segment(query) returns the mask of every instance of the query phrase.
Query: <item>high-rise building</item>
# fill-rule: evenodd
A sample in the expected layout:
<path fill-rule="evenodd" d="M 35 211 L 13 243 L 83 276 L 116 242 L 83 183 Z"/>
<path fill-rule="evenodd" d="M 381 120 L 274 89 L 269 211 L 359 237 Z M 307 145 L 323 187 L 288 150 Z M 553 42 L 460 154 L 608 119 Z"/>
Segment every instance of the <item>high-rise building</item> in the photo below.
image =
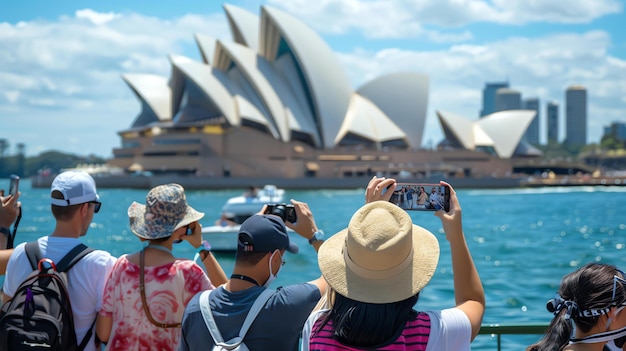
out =
<path fill-rule="evenodd" d="M 532 110 L 536 112 L 535 116 L 527 130 L 524 137 L 526 141 L 534 145 L 539 145 L 539 132 L 540 108 L 540 103 L 538 98 L 528 98 L 523 100 L 523 109 L 528 110 Z"/>
<path fill-rule="evenodd" d="M 547 103 L 546 111 L 547 129 L 547 133 L 548 143 L 559 143 L 559 137 L 559 105 L 557 101 L 552 101 Z"/>
<path fill-rule="evenodd" d="M 623 141 L 626 140 L 626 123 L 622 122 L 614 122 L 609 125 L 610 126 L 605 126 L 604 129 L 604 136 L 602 137 L 610 136 L 614 138 L 615 139 Z"/>
<path fill-rule="evenodd" d="M 587 141 L 587 92 L 585 87 L 576 85 L 574 86 L 570 86 L 566 91 L 566 108 L 565 112 L 566 122 L 566 136 L 565 143 L 568 145 L 577 145 L 579 146 L 586 145 Z"/>
<path fill-rule="evenodd" d="M 505 88 L 509 88 L 509 82 L 498 82 L 496 83 L 486 83 L 483 92 L 483 100 L 482 109 L 480 113 L 480 117 L 482 117 L 497 111 L 496 110 L 495 107 L 496 93 L 498 89 Z"/>
<path fill-rule="evenodd" d="M 496 91 L 495 106 L 495 112 L 503 111 L 508 110 L 518 110 L 522 108 L 521 97 L 521 93 L 515 90 L 510 89 L 506 88 L 501 88 Z"/>

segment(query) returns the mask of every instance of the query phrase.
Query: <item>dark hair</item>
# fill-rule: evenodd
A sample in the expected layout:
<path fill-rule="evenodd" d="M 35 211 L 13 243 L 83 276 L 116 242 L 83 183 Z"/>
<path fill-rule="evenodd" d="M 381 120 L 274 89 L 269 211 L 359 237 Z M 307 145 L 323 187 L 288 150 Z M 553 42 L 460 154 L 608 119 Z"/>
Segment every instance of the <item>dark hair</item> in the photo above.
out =
<path fill-rule="evenodd" d="M 151 243 L 157 244 L 161 244 L 169 240 L 171 236 L 170 234 L 169 236 L 155 239 L 149 239 L 148 241 Z"/>
<path fill-rule="evenodd" d="M 528 346 L 527 351 L 543 351 L 562 350 L 568 343 L 573 330 L 572 320 L 580 331 L 587 332 L 598 323 L 599 316 L 584 317 L 577 315 L 578 311 L 583 311 L 595 309 L 603 309 L 614 306 L 619 305 L 626 300 L 626 295 L 624 291 L 624 285 L 620 282 L 616 288 L 615 300 L 612 300 L 613 288 L 613 280 L 616 275 L 623 278 L 622 273 L 613 265 L 590 263 L 563 277 L 558 293 L 564 301 L 574 301 L 579 308 L 571 311 L 570 321 L 566 317 L 569 309 L 564 306 L 559 306 L 560 310 L 554 311 L 555 315 L 550 324 L 543 338 L 538 343 Z"/>
<path fill-rule="evenodd" d="M 267 252 L 248 252 L 238 249 L 236 253 L 236 262 L 250 267 L 255 265 L 264 258 L 267 254 Z"/>
<path fill-rule="evenodd" d="M 391 343 L 402 333 L 407 321 L 417 318 L 417 312 L 412 308 L 417 302 L 419 293 L 407 299 L 397 302 L 382 304 L 366 303 L 353 300 L 335 292 L 333 307 L 325 317 L 319 327 L 315 332 L 319 332 L 328 322 L 332 322 L 334 333 L 334 338 L 341 343 L 348 346 L 367 348 L 379 346 L 385 343 Z"/>
<path fill-rule="evenodd" d="M 63 206 L 51 205 L 51 209 L 52 213 L 56 220 L 61 221 L 68 221 L 72 219 L 79 209 L 83 204 L 79 204 L 67 206 Z M 55 199 L 64 199 L 63 195 L 59 190 L 55 190 L 51 192 L 51 197 Z"/>

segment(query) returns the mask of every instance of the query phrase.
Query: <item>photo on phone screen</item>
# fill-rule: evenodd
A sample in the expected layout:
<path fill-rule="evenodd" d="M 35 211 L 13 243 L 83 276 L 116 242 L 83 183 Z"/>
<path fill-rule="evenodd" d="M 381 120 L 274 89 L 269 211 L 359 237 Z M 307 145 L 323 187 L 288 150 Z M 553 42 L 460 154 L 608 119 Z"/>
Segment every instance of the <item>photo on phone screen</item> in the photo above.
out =
<path fill-rule="evenodd" d="M 9 194 L 14 196 L 16 195 L 18 191 L 19 181 L 19 176 L 15 175 L 11 175 L 10 180 L 9 190 Z"/>
<path fill-rule="evenodd" d="M 396 188 L 389 201 L 405 210 L 424 211 L 435 211 L 442 209 L 449 212 L 450 206 L 449 202 L 450 198 L 450 191 L 449 187 L 440 184 L 422 183 L 397 183 Z"/>

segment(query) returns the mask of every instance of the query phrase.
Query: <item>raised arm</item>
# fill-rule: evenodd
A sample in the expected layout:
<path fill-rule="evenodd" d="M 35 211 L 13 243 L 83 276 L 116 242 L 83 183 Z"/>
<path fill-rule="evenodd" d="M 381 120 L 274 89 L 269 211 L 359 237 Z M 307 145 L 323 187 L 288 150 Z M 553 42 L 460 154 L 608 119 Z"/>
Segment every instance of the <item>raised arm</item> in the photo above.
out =
<path fill-rule="evenodd" d="M 311 239 L 318 230 L 312 212 L 307 203 L 302 202 L 291 199 L 291 202 L 294 206 L 296 213 L 297 219 L 296 223 L 285 222 L 285 225 L 289 228 L 293 230 L 301 236 L 308 240 Z M 327 287 L 327 284 L 322 275 L 318 279 L 308 282 L 315 285 L 319 288 L 321 295 L 324 295 Z M 317 253 L 324 240 L 317 240 L 312 242 L 312 246 Z"/>
<path fill-rule="evenodd" d="M 202 250 L 200 253 L 200 258 L 202 261 L 210 281 L 216 287 L 226 283 L 228 279 L 220 264 L 210 250 Z M 193 247 L 197 249 L 201 248 L 203 246 L 202 235 L 202 227 L 199 222 L 190 223 L 190 227 L 192 230 L 192 235 L 181 236 L 181 239 L 188 240 Z"/>
<path fill-rule="evenodd" d="M 2 230 L 0 233 L 0 249 L 6 249 L 8 241 L 8 235 L 10 235 L 10 228 L 11 224 L 15 221 L 19 213 L 21 203 L 18 201 L 20 193 L 18 192 L 16 196 L 11 195 L 4 197 L 4 190 L 0 190 L 0 227 Z M 0 270 L 3 275 L 6 267 L 6 260 L 2 263 L 0 260 L 0 264 L 4 264 L 4 268 Z"/>
<path fill-rule="evenodd" d="M 447 239 L 450 243 L 454 281 L 454 289 L 455 293 L 456 307 L 463 311 L 469 319 L 472 327 L 472 341 L 479 332 L 485 309 L 485 297 L 483 287 L 466 242 L 463 231 L 462 226 L 461 206 L 454 190 L 448 183 L 442 181 L 440 184 L 450 187 L 450 211 L 445 213 L 442 209 L 435 213 L 441 220 Z"/>

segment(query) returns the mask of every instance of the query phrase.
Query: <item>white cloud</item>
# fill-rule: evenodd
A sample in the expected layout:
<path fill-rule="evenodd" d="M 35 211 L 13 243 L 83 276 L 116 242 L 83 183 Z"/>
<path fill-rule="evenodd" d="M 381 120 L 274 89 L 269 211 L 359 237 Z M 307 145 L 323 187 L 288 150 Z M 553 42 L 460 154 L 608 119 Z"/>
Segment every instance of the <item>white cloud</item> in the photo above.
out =
<path fill-rule="evenodd" d="M 625 120 L 624 101 L 626 94 L 626 61 L 607 55 L 607 48 L 612 44 L 609 35 L 602 31 L 591 31 L 581 34 L 562 34 L 533 38 L 514 37 L 482 45 L 455 45 L 445 50 L 433 51 L 417 51 L 394 49 L 388 49 L 372 52 L 360 49 L 353 52 L 340 54 L 340 58 L 356 86 L 385 73 L 401 71 L 416 71 L 430 75 L 429 109 L 424 140 L 431 136 L 438 142 L 442 136 L 434 111 L 443 110 L 457 113 L 470 118 L 477 118 L 482 102 L 482 91 L 485 82 L 508 80 L 512 88 L 521 92 L 523 98 L 539 97 L 541 102 L 541 118 L 545 118 L 545 102 L 556 100 L 564 107 L 565 90 L 569 85 L 580 84 L 588 89 L 588 100 L 589 140 L 597 142 L 602 134 L 602 127 L 615 120 Z M 561 117 L 565 114 L 562 108 Z"/>
<path fill-rule="evenodd" d="M 53 147 L 77 153 L 93 152 L 103 156 L 110 156 L 112 147 L 119 144 L 117 131 L 129 127 L 140 108 L 132 92 L 122 81 L 121 74 L 129 72 L 169 75 L 171 66 L 166 55 L 186 51 L 196 54 L 192 58 L 200 60 L 193 36 L 196 31 L 220 38 L 230 38 L 226 19 L 220 14 L 206 16 L 188 15 L 168 20 L 131 13 L 99 13 L 89 9 L 76 11 L 74 16 L 63 16 L 55 21 L 38 20 L 16 24 L 0 23 L 0 86 L 6 87 L 0 96 L 0 123 L 3 136 L 13 144 L 24 141 L 29 155 Z M 89 129 L 86 123 L 94 126 L 89 133 L 81 132 L 81 127 Z M 69 134 L 74 137 L 75 142 L 68 139 Z"/>
<path fill-rule="evenodd" d="M 120 17 L 120 15 L 111 12 L 107 13 L 99 13 L 94 11 L 90 9 L 86 9 L 82 10 L 79 10 L 75 12 L 76 18 L 80 18 L 85 19 L 96 25 L 104 24 L 116 18 Z"/>
<path fill-rule="evenodd" d="M 468 32 L 456 33 L 446 32 L 451 29 L 470 24 L 483 22 L 507 25 L 518 25 L 536 22 L 561 23 L 588 23 L 602 16 L 622 12 L 623 4 L 618 0 L 574 0 L 570 1 L 554 0 L 376 0 L 365 1 L 361 0 L 331 0 L 319 1 L 297 0 L 269 0 L 270 4 L 283 9 L 301 19 L 321 33 L 344 34 L 355 28 L 369 38 L 389 38 L 422 37 L 439 42 L 440 38 L 459 40 L 468 40 Z"/>
<path fill-rule="evenodd" d="M 328 0 L 319 2 L 296 0 L 284 1 L 272 0 L 269 4 L 285 9 L 312 26 L 319 33 L 348 33 L 343 37 L 348 44 L 355 34 L 363 33 L 367 37 L 393 37 L 394 46 L 403 37 L 421 36 L 439 44 L 436 49 L 425 50 L 412 44 L 378 50 L 350 45 L 335 49 L 355 87 L 387 72 L 416 71 L 430 76 L 430 91 L 428 116 L 423 140 L 437 143 L 442 137 L 434 111 L 440 109 L 472 117 L 477 116 L 481 106 L 481 91 L 485 82 L 507 80 L 526 97 L 535 96 L 541 98 L 543 118 L 547 101 L 558 100 L 563 116 L 565 88 L 572 84 L 582 84 L 588 88 L 590 132 L 592 142 L 599 139 L 603 126 L 615 120 L 624 120 L 624 105 L 626 101 L 626 61 L 608 54 L 615 38 L 601 30 L 525 37 L 521 26 L 520 35 L 495 41 L 475 40 L 473 32 L 453 27 L 466 23 L 497 21 L 515 12 L 522 21 L 566 22 L 571 21 L 588 21 L 621 8 L 621 3 L 609 0 L 593 1 L 593 9 L 584 1 L 566 2 L 568 9 L 559 12 L 560 0 L 480 1 L 476 0 L 406 1 L 394 0 L 346 1 Z M 82 154 L 91 153 L 110 157 L 112 147 L 119 145 L 118 130 L 128 128 L 141 107 L 120 76 L 124 73 L 148 73 L 170 76 L 168 54 L 187 55 L 199 59 L 193 36 L 196 31 L 230 41 L 226 18 L 222 12 L 206 16 L 192 15 L 166 20 L 134 13 L 100 14 L 91 10 L 80 10 L 73 16 L 64 16 L 55 21 L 38 20 L 16 24 L 0 23 L 0 128 L 12 144 L 24 142 L 30 155 L 52 148 Z"/>

